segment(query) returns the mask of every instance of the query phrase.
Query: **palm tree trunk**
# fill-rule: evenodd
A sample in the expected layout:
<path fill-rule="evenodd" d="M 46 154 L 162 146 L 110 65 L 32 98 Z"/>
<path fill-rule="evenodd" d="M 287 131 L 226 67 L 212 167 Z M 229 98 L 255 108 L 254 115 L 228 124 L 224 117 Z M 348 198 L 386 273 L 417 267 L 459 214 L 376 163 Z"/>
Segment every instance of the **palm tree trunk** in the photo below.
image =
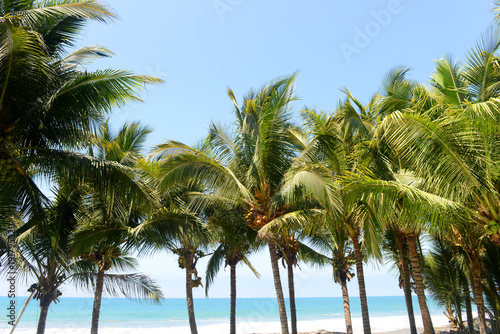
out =
<path fill-rule="evenodd" d="M 353 334 L 352 321 L 351 319 L 350 304 L 348 292 L 347 284 L 346 280 L 342 280 L 341 284 L 342 288 L 343 301 L 345 318 L 346 328 L 346 334 Z"/>
<path fill-rule="evenodd" d="M 414 278 L 416 287 L 416 291 L 418 299 L 421 312 L 424 329 L 424 334 L 435 334 L 434 330 L 428 307 L 427 307 L 422 274 L 421 272 L 420 265 L 419 256 L 416 245 L 416 239 L 414 233 L 408 233 L 407 238 Z"/>
<path fill-rule="evenodd" d="M 371 329 L 369 315 L 367 299 L 366 292 L 363 269 L 363 261 L 359 241 L 359 232 L 355 231 L 351 236 L 353 243 L 353 248 L 355 257 L 356 269 L 356 274 L 358 282 L 362 314 L 364 334 L 371 334 Z"/>
<path fill-rule="evenodd" d="M 297 326 L 296 309 L 295 298 L 294 285 L 293 264 L 287 262 L 288 277 L 289 299 L 290 306 L 291 326 L 291 330 L 292 334 L 297 334 Z"/>
<path fill-rule="evenodd" d="M 467 284 L 464 284 L 464 286 L 463 290 L 466 309 L 468 331 L 470 332 L 474 331 L 474 322 L 472 310 L 472 305 L 471 301 L 469 288 Z"/>
<path fill-rule="evenodd" d="M 37 334 L 44 334 L 45 330 L 49 306 L 51 301 L 46 298 L 48 297 L 42 297 L 40 300 L 40 307 L 41 309 L 38 324 L 37 330 Z"/>
<path fill-rule="evenodd" d="M 96 285 L 93 307 L 91 327 L 91 334 L 97 334 L 98 332 L 99 320 L 100 314 L 100 310 L 102 298 L 103 289 L 104 281 L 104 272 L 103 270 L 99 270 L 97 274 Z"/>
<path fill-rule="evenodd" d="M 191 332 L 191 334 L 198 334 L 197 329 L 194 310 L 193 296 L 192 291 L 193 287 L 192 276 L 191 264 L 190 263 L 186 265 L 186 297 L 188 312 L 189 321 Z"/>
<path fill-rule="evenodd" d="M 472 259 L 471 268 L 472 281 L 474 285 L 473 290 L 474 297 L 477 308 L 479 321 L 479 326 L 480 334 L 486 334 L 487 330 L 485 312 L 484 297 L 483 299 L 482 285 L 480 273 L 480 264 L 474 259 Z"/>
<path fill-rule="evenodd" d="M 269 241 L 268 246 L 269 244 L 269 249 L 274 280 L 274 283 L 277 297 L 282 333 L 283 334 L 289 334 L 288 327 L 288 323 L 285 304 L 284 299 L 280 277 L 276 247 L 274 241 Z"/>
<path fill-rule="evenodd" d="M 405 298 L 406 306 L 409 320 L 410 330 L 410 334 L 417 334 L 414 312 L 413 307 L 411 287 L 410 278 L 411 273 L 410 272 L 407 254 L 407 249 L 404 241 L 404 237 L 398 233 L 396 236 L 400 252 L 401 260 L 401 274 L 403 278 L 403 290 Z"/>
<path fill-rule="evenodd" d="M 236 334 L 236 264 L 234 263 L 230 263 L 230 334 Z"/>

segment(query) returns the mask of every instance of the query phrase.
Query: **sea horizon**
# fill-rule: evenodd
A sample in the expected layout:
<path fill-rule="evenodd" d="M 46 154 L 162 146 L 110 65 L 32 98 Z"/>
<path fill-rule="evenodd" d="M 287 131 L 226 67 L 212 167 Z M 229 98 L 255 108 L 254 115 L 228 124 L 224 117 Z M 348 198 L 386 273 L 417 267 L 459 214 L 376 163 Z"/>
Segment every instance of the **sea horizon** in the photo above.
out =
<path fill-rule="evenodd" d="M 169 332 L 177 334 L 190 333 L 185 298 L 165 298 L 160 305 L 121 298 L 103 298 L 101 307 L 100 328 L 101 333 L 145 333 L 149 334 Z M 298 325 L 299 331 L 327 330 L 345 332 L 344 314 L 342 297 L 296 297 Z M 58 303 L 51 306 L 47 321 L 47 334 L 56 333 L 87 333 L 90 328 L 93 301 L 92 297 L 61 297 Z M 237 333 L 275 333 L 280 331 L 278 310 L 276 298 L 237 298 Z M 370 317 L 373 332 L 385 332 L 403 330 L 409 327 L 404 296 L 374 296 L 368 298 Z M 199 334 L 224 333 L 229 331 L 229 298 L 212 297 L 214 298 L 195 298 L 194 304 Z M 38 301 L 31 301 L 20 321 L 15 333 L 30 334 L 35 332 L 39 312 Z M 352 321 L 355 333 L 362 331 L 361 311 L 359 297 L 350 297 Z M 436 327 L 447 325 L 447 320 L 441 308 L 430 300 L 428 300 L 429 309 Z M 8 325 L 7 311 L 0 319 L 0 333 L 9 333 L 12 326 Z M 16 312 L 18 317 L 27 297 L 18 297 L 16 301 Z M 420 314 L 416 297 L 413 300 L 417 326 L 421 326 Z M 0 297 L 0 303 L 5 311 L 11 299 L 7 297 Z M 287 309 L 289 304 L 286 298 Z"/>

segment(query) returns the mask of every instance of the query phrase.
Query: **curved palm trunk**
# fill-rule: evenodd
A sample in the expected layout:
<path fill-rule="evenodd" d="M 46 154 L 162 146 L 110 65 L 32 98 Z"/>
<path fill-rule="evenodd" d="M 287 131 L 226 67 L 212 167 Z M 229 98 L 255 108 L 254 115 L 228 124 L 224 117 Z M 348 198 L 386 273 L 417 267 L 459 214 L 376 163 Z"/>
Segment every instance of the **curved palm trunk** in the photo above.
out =
<path fill-rule="evenodd" d="M 474 322 L 472 310 L 472 305 L 471 301 L 469 288 L 467 284 L 464 284 L 464 286 L 463 290 L 466 309 L 467 319 L 467 324 L 469 332 L 475 331 L 474 330 Z"/>
<path fill-rule="evenodd" d="M 104 272 L 103 270 L 99 270 L 97 274 L 96 285 L 93 307 L 91 327 L 91 334 L 97 334 L 98 332 L 99 320 L 102 297 L 104 281 Z"/>
<path fill-rule="evenodd" d="M 194 308 L 192 289 L 193 289 L 192 274 L 191 266 L 190 265 L 186 265 L 186 297 L 188 312 L 189 321 L 191 332 L 191 334 L 198 334 L 197 329 L 195 317 Z"/>
<path fill-rule="evenodd" d="M 293 265 L 289 263 L 287 263 L 288 278 L 289 298 L 290 306 L 291 326 L 291 330 L 292 334 L 297 334 L 297 325 L 296 310 L 295 297 L 294 288 L 294 284 Z"/>
<path fill-rule="evenodd" d="M 352 321 L 351 319 L 350 304 L 348 292 L 347 284 L 346 280 L 342 280 L 341 284 L 342 288 L 343 302 L 345 319 L 346 327 L 346 334 L 353 334 Z"/>
<path fill-rule="evenodd" d="M 283 334 L 289 334 L 288 327 L 288 323 L 285 304 L 284 299 L 280 277 L 276 247 L 274 241 L 270 241 L 269 244 L 268 242 L 274 280 L 274 283 L 277 297 L 282 333 Z"/>
<path fill-rule="evenodd" d="M 42 297 L 42 299 L 40 299 L 40 308 L 41 308 L 37 329 L 37 334 L 44 334 L 45 330 L 49 306 L 51 301 L 46 298 Z"/>
<path fill-rule="evenodd" d="M 480 264 L 474 258 L 471 262 L 472 270 L 472 274 L 471 272 L 472 277 L 473 291 L 474 299 L 477 307 L 479 322 L 479 326 L 480 334 L 486 334 L 487 330 L 485 312 L 484 298 L 483 295 L 481 278 L 480 273 Z"/>
<path fill-rule="evenodd" d="M 365 283 L 364 279 L 363 266 L 363 261 L 359 241 L 359 234 L 357 231 L 351 236 L 353 243 L 353 248 L 355 257 L 356 269 L 356 274 L 358 282 L 362 314 L 364 334 L 371 334 L 371 330 L 367 300 Z"/>
<path fill-rule="evenodd" d="M 429 311 L 426 303 L 426 299 L 424 289 L 423 279 L 420 267 L 419 256 L 417 249 L 416 242 L 415 233 L 408 233 L 407 238 L 414 278 L 416 287 L 416 291 L 417 295 L 422 316 L 423 323 L 424 327 L 424 334 L 435 334 Z"/>
<path fill-rule="evenodd" d="M 230 334 L 236 334 L 236 264 L 232 263 L 230 263 Z"/>
<path fill-rule="evenodd" d="M 408 316 L 409 319 L 410 331 L 411 334 L 417 334 L 412 298 L 411 293 L 410 272 L 408 260 L 407 255 L 407 249 L 404 242 L 403 236 L 398 233 L 396 236 L 400 252 L 401 260 L 401 274 L 403 278 L 403 289 Z"/>

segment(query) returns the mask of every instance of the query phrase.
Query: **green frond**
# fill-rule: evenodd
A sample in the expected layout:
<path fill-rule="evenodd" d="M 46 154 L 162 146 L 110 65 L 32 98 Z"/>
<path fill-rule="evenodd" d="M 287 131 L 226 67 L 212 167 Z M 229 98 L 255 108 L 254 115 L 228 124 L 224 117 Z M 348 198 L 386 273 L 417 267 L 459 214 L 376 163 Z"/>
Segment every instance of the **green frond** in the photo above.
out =
<path fill-rule="evenodd" d="M 206 273 L 205 294 L 208 298 L 208 292 L 211 286 L 225 259 L 226 252 L 225 245 L 221 244 L 213 251 L 207 264 Z"/>
<path fill-rule="evenodd" d="M 290 169 L 284 179 L 284 184 L 281 191 L 282 196 L 290 203 L 299 196 L 314 198 L 319 200 L 322 205 L 326 208 L 332 217 L 337 217 L 343 210 L 343 206 L 338 187 L 329 170 L 323 166 L 319 165 L 308 165 L 304 166 L 298 166 Z"/>
<path fill-rule="evenodd" d="M 77 18 L 94 20 L 103 22 L 107 22 L 113 18 L 114 14 L 97 0 L 47 0 L 37 2 L 33 8 L 24 8 L 18 11 L 8 13 L 4 15 L 3 20 L 23 24 L 21 25 L 35 29 L 45 22 L 46 18 L 61 19 L 68 16 Z"/>
<path fill-rule="evenodd" d="M 109 57 L 114 54 L 108 49 L 101 46 L 93 45 L 95 46 L 87 46 L 79 49 L 71 53 L 62 59 L 60 63 L 67 64 L 72 64 L 77 65 L 86 64 L 96 59 L 105 57 Z"/>
<path fill-rule="evenodd" d="M 412 166 L 417 175 L 427 180 L 428 184 L 441 191 L 445 197 L 456 198 L 467 196 L 471 189 L 478 189 L 486 185 L 484 177 L 484 163 L 480 159 L 484 156 L 479 145 L 479 137 L 469 128 L 464 126 L 460 119 L 447 119 L 440 122 L 432 121 L 410 113 L 402 113 L 396 112 L 384 119 L 382 125 L 385 129 L 386 139 L 396 150 L 399 155 Z"/>
<path fill-rule="evenodd" d="M 123 296 L 132 299 L 143 299 L 155 303 L 159 303 L 164 297 L 160 288 L 156 282 L 147 276 L 136 273 L 130 274 L 104 274 L 104 288 L 103 293 L 108 296 L 117 297 Z M 95 285 L 96 274 L 92 273 L 79 273 L 73 275 L 68 279 L 81 288 L 88 289 Z"/>

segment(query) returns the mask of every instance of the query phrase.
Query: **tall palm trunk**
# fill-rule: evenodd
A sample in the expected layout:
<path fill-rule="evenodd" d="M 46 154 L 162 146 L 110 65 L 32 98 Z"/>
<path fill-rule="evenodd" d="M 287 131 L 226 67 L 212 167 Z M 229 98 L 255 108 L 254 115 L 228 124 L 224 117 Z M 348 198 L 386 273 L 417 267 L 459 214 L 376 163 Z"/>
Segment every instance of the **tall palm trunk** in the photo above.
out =
<path fill-rule="evenodd" d="M 418 299 L 421 312 L 424 329 L 424 334 L 435 334 L 429 311 L 427 306 L 425 294 L 424 289 L 423 279 L 420 267 L 420 262 L 416 244 L 416 238 L 414 233 L 408 233 L 407 238 L 414 278 L 416 287 L 416 291 Z"/>
<path fill-rule="evenodd" d="M 471 256 L 471 270 L 473 289 L 472 289 L 478 313 L 480 334 L 486 334 L 487 331 L 484 300 L 482 288 L 481 273 L 480 265 L 479 261 Z"/>
<path fill-rule="evenodd" d="M 467 284 L 464 284 L 463 290 L 467 317 L 467 321 L 468 331 L 470 332 L 474 331 L 474 322 L 472 310 L 472 305 L 471 301 L 469 288 Z"/>
<path fill-rule="evenodd" d="M 287 261 L 288 280 L 289 296 L 290 309 L 291 323 L 291 330 L 292 334 L 297 334 L 297 325 L 296 308 L 295 299 L 294 284 L 293 265 Z"/>
<path fill-rule="evenodd" d="M 44 334 L 46 325 L 46 321 L 47 319 L 49 306 L 51 302 L 52 301 L 45 296 L 43 296 L 40 300 L 40 308 L 41 308 L 37 329 L 37 334 Z"/>
<path fill-rule="evenodd" d="M 407 254 L 407 248 L 405 244 L 403 235 L 396 231 L 396 237 L 401 259 L 401 273 L 403 280 L 403 289 L 409 321 L 410 329 L 410 334 L 417 334 L 412 298 L 411 291 L 410 275 L 411 275 L 409 267 L 408 259 Z"/>
<path fill-rule="evenodd" d="M 342 288 L 343 302 L 345 319 L 346 327 L 346 334 L 353 334 L 352 321 L 351 319 L 350 304 L 348 291 L 347 284 L 346 280 L 342 280 L 341 284 Z"/>
<path fill-rule="evenodd" d="M 230 334 L 236 334 L 236 263 L 231 262 L 230 265 Z"/>
<path fill-rule="evenodd" d="M 285 304 L 281 282 L 278 263 L 278 259 L 276 251 L 276 247 L 274 241 L 269 241 L 268 246 L 269 244 L 269 249 L 274 280 L 274 283 L 277 297 L 279 312 L 282 334 L 289 334 L 288 327 L 288 323 L 286 309 Z"/>
<path fill-rule="evenodd" d="M 197 329 L 195 317 L 194 308 L 192 289 L 193 289 L 192 274 L 191 263 L 189 263 L 186 267 L 186 297 L 188 312 L 189 321 L 191 332 L 191 334 L 198 334 Z"/>
<path fill-rule="evenodd" d="M 104 270 L 99 269 L 98 274 L 97 272 L 96 286 L 94 298 L 92 317 L 91 328 L 91 334 L 97 334 L 98 331 L 100 312 L 102 297 L 104 281 Z"/>
<path fill-rule="evenodd" d="M 356 274 L 358 282 L 362 314 L 364 334 L 371 334 L 371 330 L 370 323 L 368 307 L 364 277 L 363 268 L 363 262 L 359 240 L 359 232 L 355 231 L 351 236 L 353 243 L 353 248 L 355 257 L 356 269 Z"/>

